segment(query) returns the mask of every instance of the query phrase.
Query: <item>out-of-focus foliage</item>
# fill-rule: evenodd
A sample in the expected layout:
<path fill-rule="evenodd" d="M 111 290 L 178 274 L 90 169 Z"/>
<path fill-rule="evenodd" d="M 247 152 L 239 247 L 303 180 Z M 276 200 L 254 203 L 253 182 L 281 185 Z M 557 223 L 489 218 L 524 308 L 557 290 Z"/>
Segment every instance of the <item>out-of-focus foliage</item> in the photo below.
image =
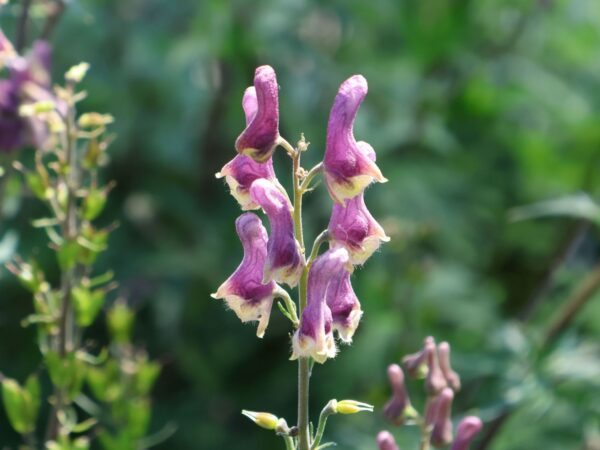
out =
<path fill-rule="evenodd" d="M 565 334 L 542 352 L 538 348 L 543 329 L 598 259 L 598 232 L 590 227 L 524 323 L 519 318 L 543 282 L 545 272 L 580 219 L 565 217 L 510 222 L 510 208 L 585 192 L 597 199 L 600 143 L 600 5 L 596 0 L 357 0 L 317 1 L 73 0 L 55 35 L 57 74 L 80 59 L 91 62 L 86 108 L 113 113 L 117 135 L 107 176 L 119 183 L 110 195 L 106 217 L 120 217 L 120 225 L 99 265 L 111 266 L 138 312 L 137 337 L 164 366 L 154 391 L 154 424 L 176 422 L 179 431 L 158 449 L 265 449 L 282 445 L 271 433 L 262 433 L 240 415 L 241 409 L 268 410 L 294 423 L 296 366 L 290 362 L 286 320 L 275 314 L 264 340 L 256 340 L 253 326 L 244 326 L 209 295 L 238 263 L 242 253 L 232 226 L 238 212 L 224 185 L 213 176 L 234 153 L 233 142 L 244 126 L 241 97 L 259 63 L 275 67 L 281 87 L 281 133 L 292 142 L 303 132 L 312 143 L 306 163 L 319 161 L 323 151 L 328 111 L 339 83 L 352 73 L 363 73 L 371 88 L 357 121 L 356 136 L 372 144 L 389 183 L 367 192 L 368 203 L 393 240 L 362 269 L 354 284 L 366 314 L 352 346 L 312 374 L 312 416 L 331 398 L 358 398 L 382 406 L 386 399 L 385 366 L 417 348 L 427 333 L 452 343 L 455 369 L 462 374 L 465 387 L 455 406 L 456 417 L 468 411 L 490 421 L 508 404 L 520 404 L 490 447 L 496 450 L 523 448 L 561 449 L 582 446 L 585 436 L 597 441 L 600 403 L 600 298 L 593 297 Z M 11 378 L 24 379 L 38 361 L 32 331 L 20 328 L 19 319 L 30 313 L 27 295 L 4 271 L 2 275 L 0 364 Z M 380 409 L 370 417 L 332 418 L 327 432 L 345 449 L 374 448 L 374 436 L 384 425 Z M 35 200 L 25 198 L 19 215 L 3 224 L 3 231 L 14 230 L 3 242 L 0 253 L 8 252 L 19 234 L 19 252 L 28 254 L 45 239 L 26 222 L 41 215 Z M 331 203 L 324 192 L 307 198 L 307 237 L 315 236 L 327 223 Z M 10 444 L 17 439 L 1 416 L 0 442 Z M 7 6 L 0 17 L 9 32 L 16 10 Z M 402 448 L 411 448 L 417 435 L 405 432 L 397 438 Z"/>

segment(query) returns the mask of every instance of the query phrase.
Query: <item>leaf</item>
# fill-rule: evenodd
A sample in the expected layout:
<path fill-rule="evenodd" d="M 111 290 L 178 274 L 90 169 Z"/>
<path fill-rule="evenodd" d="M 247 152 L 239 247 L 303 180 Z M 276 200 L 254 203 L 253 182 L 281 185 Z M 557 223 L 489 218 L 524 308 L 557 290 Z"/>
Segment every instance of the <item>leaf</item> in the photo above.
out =
<path fill-rule="evenodd" d="M 590 220 L 596 223 L 600 223 L 600 207 L 586 192 L 573 195 L 514 208 L 509 211 L 509 221 L 514 222 L 543 217 L 563 216 Z"/>

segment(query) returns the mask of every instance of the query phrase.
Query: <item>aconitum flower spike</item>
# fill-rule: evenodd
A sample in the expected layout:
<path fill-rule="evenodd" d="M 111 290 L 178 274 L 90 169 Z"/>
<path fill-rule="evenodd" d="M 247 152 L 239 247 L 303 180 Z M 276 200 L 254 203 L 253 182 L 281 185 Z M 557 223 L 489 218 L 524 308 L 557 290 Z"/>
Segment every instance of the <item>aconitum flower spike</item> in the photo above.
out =
<path fill-rule="evenodd" d="M 276 284 L 272 281 L 263 284 L 263 270 L 267 255 L 267 233 L 258 216 L 252 213 L 243 213 L 236 221 L 236 231 L 242 243 L 244 254 L 242 262 L 234 272 L 218 289 L 212 297 L 218 299 L 224 299 L 228 306 L 235 312 L 242 322 L 253 321 L 258 321 L 257 336 L 262 338 L 268 325 Z"/>
<path fill-rule="evenodd" d="M 268 254 L 264 269 L 263 281 L 267 282 L 273 280 L 279 282 L 284 282 L 293 288 L 298 282 L 304 266 L 304 259 L 299 244 L 294 236 L 294 227 L 292 215 L 293 209 L 289 200 L 278 188 L 275 184 L 265 179 L 258 179 L 251 184 L 250 192 L 252 200 L 262 207 L 269 219 L 271 231 L 268 241 Z"/>
<path fill-rule="evenodd" d="M 401 425 L 407 417 L 414 415 L 415 412 L 412 407 L 408 395 L 405 384 L 405 380 L 404 373 L 398 364 L 393 364 L 389 366 L 387 371 L 389 380 L 392 390 L 392 396 L 384 408 L 384 414 L 389 421 L 396 425 Z"/>
<path fill-rule="evenodd" d="M 258 163 L 248 156 L 239 153 L 216 174 L 217 179 L 224 177 L 227 183 L 233 196 L 238 202 L 243 210 L 249 210 L 258 209 L 259 205 L 254 202 L 251 197 L 249 191 L 251 184 L 257 179 L 262 178 L 270 180 L 277 184 L 272 159 L 268 158 L 264 163 Z M 255 87 L 248 87 L 245 92 L 242 101 L 242 105 L 246 118 L 247 125 L 252 121 L 256 114 L 258 107 L 256 91 Z"/>
<path fill-rule="evenodd" d="M 351 272 L 344 268 L 330 280 L 326 296 L 326 303 L 331 311 L 333 323 L 333 329 L 337 332 L 340 339 L 346 343 L 350 343 L 359 323 L 363 313 L 360 306 L 360 303 L 352 287 L 350 279 Z"/>
<path fill-rule="evenodd" d="M 295 359 L 299 357 L 312 357 L 316 362 L 323 363 L 328 358 L 335 358 L 336 350 L 333 334 L 333 320 L 331 311 L 326 302 L 327 292 L 332 280 L 345 270 L 349 259 L 347 251 L 343 248 L 329 250 L 316 258 L 309 271 L 307 290 L 307 305 L 302 314 L 300 325 L 293 338 L 293 351 L 291 359 Z"/>
<path fill-rule="evenodd" d="M 451 450 L 467 450 L 472 440 L 480 431 L 483 425 L 481 419 L 475 416 L 469 416 L 462 419 L 457 428 L 456 437 L 452 445 Z"/>
<path fill-rule="evenodd" d="M 247 155 L 257 162 L 262 163 L 267 161 L 271 156 L 280 138 L 279 133 L 279 119 L 278 86 L 275 72 L 272 67 L 265 65 L 257 68 L 255 72 L 254 83 L 257 99 L 257 108 L 256 113 L 241 135 L 237 138 L 235 146 L 238 153 Z"/>
<path fill-rule="evenodd" d="M 438 353 L 439 365 L 442 373 L 448 385 L 453 391 L 457 392 L 460 390 L 461 384 L 460 378 L 458 374 L 452 369 L 450 362 L 450 347 L 449 343 L 445 342 L 441 342 L 438 346 Z"/>
<path fill-rule="evenodd" d="M 378 433 L 376 440 L 379 450 L 400 450 L 392 434 L 387 431 L 382 431 Z"/>
<path fill-rule="evenodd" d="M 435 341 L 432 336 L 425 339 L 424 351 L 426 356 L 427 369 L 427 373 L 425 381 L 425 388 L 430 395 L 434 395 L 438 393 L 448 385 L 441 370 L 439 363 Z"/>
<path fill-rule="evenodd" d="M 432 425 L 431 442 L 435 447 L 442 447 L 451 443 L 453 437 L 451 417 L 451 407 L 454 395 L 453 390 L 449 388 L 445 388 L 434 398 L 426 412 L 426 420 L 428 424 Z"/>
<path fill-rule="evenodd" d="M 323 163 L 326 185 L 334 201 L 341 204 L 347 199 L 355 197 L 368 185 L 374 180 L 380 182 L 387 181 L 374 161 L 365 154 L 358 145 L 353 134 L 353 124 L 359 107 L 368 92 L 367 80 L 362 75 L 355 75 L 344 81 L 340 87 L 331 110 L 328 125 L 326 147 Z"/>

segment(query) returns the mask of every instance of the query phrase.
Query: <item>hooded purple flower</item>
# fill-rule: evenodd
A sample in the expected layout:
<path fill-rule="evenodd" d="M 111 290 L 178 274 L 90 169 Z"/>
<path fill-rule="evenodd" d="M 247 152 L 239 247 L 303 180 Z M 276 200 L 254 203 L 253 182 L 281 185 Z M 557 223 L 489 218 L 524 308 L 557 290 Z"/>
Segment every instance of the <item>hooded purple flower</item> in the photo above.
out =
<path fill-rule="evenodd" d="M 247 155 L 257 162 L 262 163 L 268 160 L 271 156 L 279 140 L 279 119 L 278 86 L 275 72 L 272 67 L 265 65 L 257 68 L 255 72 L 254 83 L 257 99 L 257 108 L 256 113 L 241 135 L 237 138 L 235 146 L 238 153 Z"/>
<path fill-rule="evenodd" d="M 426 419 L 427 423 L 433 426 L 431 436 L 431 443 L 436 447 L 442 447 L 451 443 L 453 437 L 451 417 L 451 407 L 454 395 L 453 391 L 449 388 L 444 388 L 431 402 L 426 412 Z"/>
<path fill-rule="evenodd" d="M 441 370 L 439 363 L 436 345 L 433 337 L 427 337 L 425 340 L 424 350 L 426 357 L 427 369 L 427 373 L 425 381 L 425 386 L 427 391 L 430 395 L 434 395 L 438 393 L 448 385 Z"/>
<path fill-rule="evenodd" d="M 406 389 L 404 373 L 398 364 L 393 364 L 389 366 L 387 371 L 389 380 L 392 390 L 392 397 L 384 407 L 384 416 L 395 425 L 401 425 L 408 415 L 411 415 L 413 409 Z"/>
<path fill-rule="evenodd" d="M 268 242 L 268 255 L 264 270 L 264 282 L 271 281 L 284 282 L 293 288 L 298 282 L 304 266 L 304 259 L 299 244 L 294 236 L 294 227 L 292 215 L 293 208 L 287 196 L 282 193 L 274 183 L 262 178 L 253 182 L 250 189 L 251 198 L 264 210 L 269 219 L 271 230 Z"/>
<path fill-rule="evenodd" d="M 380 226 L 367 209 L 364 199 L 364 194 L 361 192 L 354 197 L 346 200 L 343 204 L 334 203 L 328 229 L 333 242 L 344 247 L 348 250 L 352 264 L 361 265 L 379 248 L 380 242 L 388 242 L 389 238 L 385 233 L 384 229 Z M 374 161 L 375 153 L 369 144 L 359 141 L 358 146 L 361 152 Z"/>
<path fill-rule="evenodd" d="M 252 213 L 243 213 L 236 221 L 236 231 L 242 243 L 244 254 L 243 260 L 235 271 L 218 289 L 212 297 L 218 299 L 224 299 L 229 307 L 235 312 L 242 322 L 258 320 L 257 336 L 262 338 L 268 325 L 276 285 L 273 281 L 263 284 L 263 269 L 267 256 L 267 233 L 258 216 Z"/>
<path fill-rule="evenodd" d="M 438 346 L 438 353 L 439 365 L 442 373 L 448 385 L 453 391 L 457 392 L 460 390 L 461 384 L 460 378 L 458 374 L 452 369 L 450 362 L 450 345 L 446 342 L 441 342 Z"/>
<path fill-rule="evenodd" d="M 473 416 L 469 416 L 462 419 L 457 428 L 456 437 L 454 442 L 452 445 L 451 450 L 468 450 L 468 448 L 475 435 L 479 433 L 483 425 L 481 420 L 477 417 Z"/>
<path fill-rule="evenodd" d="M 361 309 L 359 301 L 352 287 L 350 279 L 351 272 L 344 268 L 331 279 L 326 295 L 326 303 L 331 311 L 333 323 L 333 329 L 337 331 L 339 338 L 346 343 L 350 343 L 359 323 L 363 313 Z"/>
<path fill-rule="evenodd" d="M 328 124 L 326 148 L 323 162 L 324 166 L 325 180 L 330 194 L 335 202 L 342 204 L 345 199 L 353 198 L 374 180 L 381 182 L 387 181 L 373 160 L 366 155 L 360 148 L 353 135 L 353 124 L 359 107 L 367 93 L 368 88 L 366 79 L 360 75 L 355 75 L 344 82 L 340 87 L 331 110 Z"/>
<path fill-rule="evenodd" d="M 323 363 L 328 358 L 335 358 L 336 350 L 333 334 L 333 319 L 331 310 L 327 305 L 327 294 L 332 281 L 344 271 L 349 260 L 347 251 L 342 248 L 329 250 L 316 258 L 309 271 L 307 290 L 307 305 L 302 314 L 300 325 L 293 338 L 293 353 L 291 359 L 295 359 L 299 357 L 312 357 L 316 362 Z"/>
<path fill-rule="evenodd" d="M 270 157 L 263 163 L 256 162 L 251 158 L 243 154 L 238 154 L 229 162 L 216 174 L 217 178 L 225 177 L 225 180 L 229 186 L 231 193 L 238 202 L 243 210 L 247 210 L 258 209 L 260 206 L 253 201 L 250 195 L 249 190 L 253 181 L 260 178 L 267 179 L 278 184 L 273 167 L 273 163 Z M 246 89 L 243 97 L 242 104 L 245 113 L 247 126 L 252 121 L 256 114 L 258 106 L 256 90 L 253 86 Z"/>
<path fill-rule="evenodd" d="M 392 434 L 387 431 L 382 431 L 378 433 L 376 440 L 379 450 L 400 450 Z"/>

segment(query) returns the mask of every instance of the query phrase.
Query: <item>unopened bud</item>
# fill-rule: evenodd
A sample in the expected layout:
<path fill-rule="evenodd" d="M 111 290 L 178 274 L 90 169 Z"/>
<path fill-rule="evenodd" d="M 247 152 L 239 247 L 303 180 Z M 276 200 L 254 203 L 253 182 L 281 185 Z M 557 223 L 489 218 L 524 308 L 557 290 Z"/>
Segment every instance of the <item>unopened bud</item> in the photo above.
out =
<path fill-rule="evenodd" d="M 438 353 L 439 365 L 442 373 L 448 385 L 453 391 L 457 392 L 460 390 L 461 384 L 460 378 L 458 374 L 452 369 L 450 361 L 450 346 L 447 342 L 443 342 L 438 345 Z"/>
<path fill-rule="evenodd" d="M 414 379 L 421 379 L 425 377 L 427 373 L 426 354 L 424 350 L 419 351 L 419 352 L 405 356 L 402 360 L 402 362 L 409 376 Z"/>
<path fill-rule="evenodd" d="M 80 116 L 78 120 L 79 126 L 83 128 L 96 128 L 103 127 L 114 122 L 114 117 L 109 114 L 103 114 L 93 112 L 89 113 L 85 113 Z"/>
<path fill-rule="evenodd" d="M 248 418 L 261 427 L 270 430 L 277 430 L 280 420 L 278 417 L 272 414 L 264 412 L 257 412 L 242 410 L 242 414 Z"/>
<path fill-rule="evenodd" d="M 456 438 L 450 450 L 467 450 L 471 441 L 477 433 L 481 430 L 482 426 L 482 421 L 478 417 L 472 416 L 468 416 L 463 419 L 458 425 L 456 434 Z"/>
<path fill-rule="evenodd" d="M 82 81 L 90 67 L 88 63 L 83 62 L 71 67 L 65 74 L 65 80 L 73 82 L 78 83 Z"/>
<path fill-rule="evenodd" d="M 452 423 L 450 418 L 452 401 L 454 396 L 452 389 L 448 388 L 444 388 L 438 396 L 432 400 L 427 409 L 426 414 L 426 422 L 430 425 L 432 425 L 431 442 L 435 447 L 442 447 L 451 443 L 453 435 L 452 428 Z"/>
<path fill-rule="evenodd" d="M 374 407 L 369 404 L 352 400 L 343 400 L 337 402 L 335 406 L 335 412 L 341 414 L 353 414 L 365 411 L 369 412 L 373 412 Z"/>
<path fill-rule="evenodd" d="M 395 441 L 394 437 L 387 431 L 382 431 L 378 433 L 376 440 L 379 450 L 399 450 L 399 448 Z"/>
<path fill-rule="evenodd" d="M 425 345 L 424 349 L 426 356 L 427 367 L 428 369 L 425 384 L 426 391 L 430 395 L 435 395 L 447 386 L 447 384 L 439 365 L 437 351 L 435 341 L 431 336 L 425 339 Z"/>
<path fill-rule="evenodd" d="M 395 425 L 400 425 L 408 418 L 415 417 L 416 413 L 412 407 L 406 390 L 404 374 L 401 368 L 397 364 L 393 364 L 388 367 L 388 376 L 393 393 L 392 397 L 384 407 L 384 416 Z"/>

